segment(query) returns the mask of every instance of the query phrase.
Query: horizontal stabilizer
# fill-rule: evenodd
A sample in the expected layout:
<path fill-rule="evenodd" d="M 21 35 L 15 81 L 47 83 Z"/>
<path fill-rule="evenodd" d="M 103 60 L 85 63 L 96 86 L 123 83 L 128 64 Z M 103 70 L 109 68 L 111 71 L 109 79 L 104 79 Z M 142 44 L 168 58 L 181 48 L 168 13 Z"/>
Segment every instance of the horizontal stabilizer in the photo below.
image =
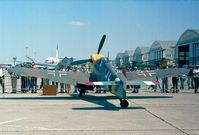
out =
<path fill-rule="evenodd" d="M 160 83 L 159 82 L 147 81 L 128 81 L 127 80 L 126 85 L 159 85 Z M 103 82 L 86 82 L 85 85 L 93 86 L 97 85 L 95 86 L 103 86 L 108 85 L 106 86 L 111 85 L 118 85 L 117 82 L 112 81 L 108 82 L 110 81 L 105 81 Z"/>
<path fill-rule="evenodd" d="M 84 84 L 91 86 L 100 85 L 98 86 L 111 85 L 116 85 L 116 83 L 114 82 L 109 81 L 111 82 L 106 81 L 108 82 L 87 82 Z"/>
<path fill-rule="evenodd" d="M 159 85 L 160 83 L 159 82 L 149 81 L 127 81 L 126 84 L 129 85 Z"/>

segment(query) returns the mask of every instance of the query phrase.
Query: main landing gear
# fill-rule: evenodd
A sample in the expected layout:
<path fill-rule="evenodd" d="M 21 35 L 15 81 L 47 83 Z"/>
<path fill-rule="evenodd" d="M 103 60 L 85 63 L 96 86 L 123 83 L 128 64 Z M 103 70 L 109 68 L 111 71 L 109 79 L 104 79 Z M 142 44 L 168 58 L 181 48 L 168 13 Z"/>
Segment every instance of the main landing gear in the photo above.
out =
<path fill-rule="evenodd" d="M 120 99 L 120 104 L 121 108 L 127 108 L 129 104 L 128 101 L 124 99 Z"/>
<path fill-rule="evenodd" d="M 86 91 L 87 90 L 82 89 L 80 89 L 79 93 L 79 97 L 82 97 L 84 93 L 85 95 Z"/>

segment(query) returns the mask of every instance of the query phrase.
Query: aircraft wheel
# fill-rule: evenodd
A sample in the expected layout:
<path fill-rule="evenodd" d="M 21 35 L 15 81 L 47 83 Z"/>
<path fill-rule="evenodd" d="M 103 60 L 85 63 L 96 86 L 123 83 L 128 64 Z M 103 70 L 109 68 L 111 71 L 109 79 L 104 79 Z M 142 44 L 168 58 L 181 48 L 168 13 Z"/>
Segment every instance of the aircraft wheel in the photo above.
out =
<path fill-rule="evenodd" d="M 86 90 L 82 89 L 80 89 L 79 96 L 80 97 L 84 96 L 82 95 L 86 93 Z"/>
<path fill-rule="evenodd" d="M 79 96 L 80 97 L 84 96 L 83 95 L 80 91 Z"/>
<path fill-rule="evenodd" d="M 129 104 L 127 100 L 123 99 L 125 100 L 121 100 L 120 103 L 121 107 L 123 108 L 127 108 Z"/>

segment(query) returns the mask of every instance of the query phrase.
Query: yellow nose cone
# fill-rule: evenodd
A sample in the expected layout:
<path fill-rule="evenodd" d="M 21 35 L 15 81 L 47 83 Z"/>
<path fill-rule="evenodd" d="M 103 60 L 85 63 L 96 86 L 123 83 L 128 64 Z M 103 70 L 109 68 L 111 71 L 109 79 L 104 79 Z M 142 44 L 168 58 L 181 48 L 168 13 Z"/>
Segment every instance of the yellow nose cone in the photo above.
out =
<path fill-rule="evenodd" d="M 119 81 L 121 80 L 117 77 L 116 79 L 115 77 L 115 81 Z"/>
<path fill-rule="evenodd" d="M 99 54 L 94 54 L 90 56 L 92 57 L 91 58 L 94 64 L 97 60 L 98 60 L 104 57 L 103 55 Z"/>

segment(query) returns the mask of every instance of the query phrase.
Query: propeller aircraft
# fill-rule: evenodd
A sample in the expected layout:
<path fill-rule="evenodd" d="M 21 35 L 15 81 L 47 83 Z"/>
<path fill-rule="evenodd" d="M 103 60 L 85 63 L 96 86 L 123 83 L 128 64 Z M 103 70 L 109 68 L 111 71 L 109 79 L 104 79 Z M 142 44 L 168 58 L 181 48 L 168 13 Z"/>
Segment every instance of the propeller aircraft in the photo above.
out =
<path fill-rule="evenodd" d="M 159 82 L 147 81 L 133 81 L 127 80 L 123 74 L 116 72 L 109 60 L 103 56 L 100 52 L 103 47 L 106 37 L 104 34 L 101 40 L 96 54 L 92 54 L 89 59 L 79 60 L 70 62 L 69 65 L 80 65 L 85 63 L 90 62 L 92 66 L 92 72 L 88 73 L 82 71 L 76 72 L 69 72 L 57 70 L 57 69 L 53 70 L 35 69 L 23 67 L 12 67 L 8 69 L 10 72 L 14 72 L 22 76 L 31 76 L 43 78 L 47 78 L 51 81 L 62 83 L 75 85 L 79 90 L 79 96 L 82 97 L 86 92 L 86 90 L 94 90 L 94 86 L 99 86 L 110 92 L 116 96 L 120 101 L 120 106 L 123 108 L 127 108 L 129 104 L 127 100 L 126 92 L 127 88 L 127 85 L 155 85 L 159 84 Z"/>

